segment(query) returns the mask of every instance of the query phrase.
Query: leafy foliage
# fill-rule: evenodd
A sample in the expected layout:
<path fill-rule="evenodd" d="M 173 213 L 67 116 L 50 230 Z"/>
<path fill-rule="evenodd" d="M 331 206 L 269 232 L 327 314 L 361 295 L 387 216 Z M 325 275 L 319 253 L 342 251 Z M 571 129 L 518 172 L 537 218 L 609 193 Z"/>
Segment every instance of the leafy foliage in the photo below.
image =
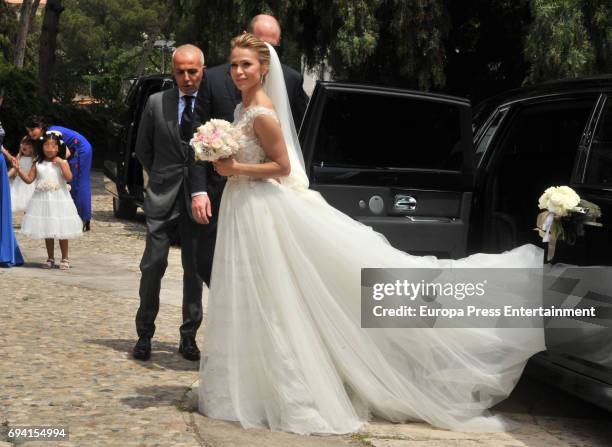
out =
<path fill-rule="evenodd" d="M 16 32 L 18 22 L 17 13 L 19 10 L 4 2 L 0 2 L 0 65 L 5 65 L 12 61 L 13 51 L 13 44 L 15 40 Z"/>
<path fill-rule="evenodd" d="M 10 150 L 16 151 L 19 141 L 26 133 L 23 123 L 28 116 L 40 112 L 42 105 L 38 98 L 36 81 L 36 75 L 32 71 L 16 68 L 11 65 L 0 65 L 0 85 L 4 86 L 6 91 L 5 98 L 2 108 L 0 109 L 2 125 L 6 132 L 6 137 L 3 144 Z"/>
<path fill-rule="evenodd" d="M 0 109 L 2 124 L 6 132 L 4 144 L 11 152 L 16 153 L 18 149 L 20 139 L 27 134 L 24 123 L 29 116 L 34 114 L 43 115 L 52 123 L 76 129 L 88 138 L 94 148 L 94 160 L 97 166 L 101 163 L 110 130 L 108 128 L 110 120 L 116 115 L 117 110 L 104 105 L 92 105 L 85 107 L 55 103 L 51 104 L 44 103 L 39 99 L 36 82 L 36 74 L 29 69 L 20 69 L 8 65 L 0 66 L 0 84 L 6 88 L 6 94 L 4 104 Z"/>
<path fill-rule="evenodd" d="M 312 0 L 306 1 L 301 17 L 304 22 L 303 31 L 295 37 L 304 44 L 302 48 L 309 66 L 314 67 L 323 63 L 328 65 L 334 78 L 354 82 L 375 83 L 423 89 L 442 88 L 446 82 L 444 70 L 445 57 L 444 39 L 448 32 L 448 16 L 442 0 L 347 0 L 331 2 Z"/>
<path fill-rule="evenodd" d="M 332 73 L 333 79 L 448 92 L 480 98 L 523 83 L 612 71 L 612 4 L 603 0 L 370 0 L 93 0 L 63 0 L 65 10 L 61 16 L 53 96 L 65 103 L 73 100 L 76 92 L 111 104 L 120 96 L 121 80 L 142 73 L 159 72 L 162 68 L 160 49 L 151 49 L 154 39 L 176 39 L 176 45 L 189 42 L 197 43 L 205 51 L 208 67 L 227 61 L 230 39 L 246 29 L 251 18 L 258 13 L 271 13 L 279 19 L 283 28 L 282 49 L 284 62 L 297 68 L 303 65 Z M 16 32 L 18 8 L 0 1 L 0 64 L 9 64 Z M 36 40 L 40 33 L 40 15 L 27 40 L 26 68 L 36 70 Z M 169 71 L 169 53 L 165 53 L 165 69 Z"/>
<path fill-rule="evenodd" d="M 612 3 L 605 0 L 584 0 L 583 5 L 583 10 L 587 31 L 589 33 L 595 55 L 595 71 L 599 73 L 612 73 Z"/>
<path fill-rule="evenodd" d="M 584 16 L 581 8 L 582 0 L 532 0 L 531 5 L 534 20 L 526 39 L 525 52 L 527 58 L 531 65 L 525 83 L 532 83 L 551 79 L 572 78 L 593 73 L 594 55 L 593 47 L 585 26 Z"/>
<path fill-rule="evenodd" d="M 204 50 L 208 67 L 227 61 L 230 39 L 245 30 L 254 14 L 265 13 L 275 14 L 282 26 L 282 60 L 297 69 L 304 65 L 328 73 L 336 80 L 440 91 L 480 99 L 519 85 L 551 79 L 612 72 L 612 4 L 605 0 L 209 0 L 61 0 L 65 8 L 60 20 L 53 89 L 53 97 L 66 105 L 79 94 L 94 97 L 99 102 L 87 108 L 103 117 L 119 116 L 122 81 L 139 73 L 159 73 L 162 69 L 162 57 L 169 72 L 170 55 L 152 47 L 156 39 L 176 40 L 176 44 L 195 43 Z M 44 112 L 70 127 L 82 129 L 93 140 L 106 126 L 83 108 L 64 107 L 58 104 L 44 105 L 36 98 L 36 73 L 38 69 L 38 50 L 42 15 L 37 16 L 28 36 L 24 70 L 15 70 L 12 64 L 19 8 L 0 1 L 0 82 L 7 85 L 9 91 L 1 115 L 11 143 L 24 133 L 21 122 L 28 114 Z"/>
<path fill-rule="evenodd" d="M 161 34 L 170 16 L 165 9 L 165 2 L 137 0 L 89 0 L 85 2 L 77 0 L 66 0 L 59 37 L 58 64 L 55 95 L 61 100 L 67 102 L 71 101 L 75 92 L 88 95 L 104 101 L 111 101 L 117 99 L 121 88 L 121 80 L 134 75 L 143 52 L 143 44 L 150 35 Z M 150 71 L 159 71 L 154 60 L 145 65 Z"/>

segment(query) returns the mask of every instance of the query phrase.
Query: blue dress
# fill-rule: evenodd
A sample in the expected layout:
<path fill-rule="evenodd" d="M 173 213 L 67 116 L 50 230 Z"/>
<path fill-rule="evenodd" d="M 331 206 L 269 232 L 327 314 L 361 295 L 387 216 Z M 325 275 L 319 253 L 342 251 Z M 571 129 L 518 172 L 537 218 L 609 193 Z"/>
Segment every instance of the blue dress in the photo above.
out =
<path fill-rule="evenodd" d="M 92 162 L 92 148 L 88 140 L 76 131 L 60 126 L 51 126 L 46 130 L 56 130 L 62 133 L 65 142 L 73 155 L 69 160 L 70 167 L 72 172 L 73 178 L 69 183 L 71 186 L 71 195 L 75 203 L 80 218 L 85 222 L 90 221 L 92 216 L 91 199 L 91 190 L 90 177 Z"/>
<path fill-rule="evenodd" d="M 18 245 L 13 228 L 11 202 L 10 189 L 7 168 L 4 155 L 0 152 L 0 197 L 1 201 L 0 206 L 0 267 L 10 267 L 18 265 L 22 265 L 24 261 L 20 251 Z"/>

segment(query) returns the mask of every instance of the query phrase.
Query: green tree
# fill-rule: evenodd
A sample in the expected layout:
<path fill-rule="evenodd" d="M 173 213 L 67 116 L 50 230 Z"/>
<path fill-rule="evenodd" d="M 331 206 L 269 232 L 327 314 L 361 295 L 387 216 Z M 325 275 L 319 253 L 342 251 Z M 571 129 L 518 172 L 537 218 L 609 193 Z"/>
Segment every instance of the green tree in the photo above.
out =
<path fill-rule="evenodd" d="M 307 64 L 312 67 L 327 62 L 334 78 L 349 81 L 375 83 L 423 89 L 440 88 L 445 84 L 444 64 L 445 56 L 444 39 L 448 31 L 448 16 L 443 2 L 439 0 L 340 0 L 332 2 L 320 0 L 307 0 L 299 17 L 305 22 L 297 41 L 302 42 Z"/>
<path fill-rule="evenodd" d="M 173 15 L 166 8 L 166 2 L 139 0 L 91 0 L 84 2 L 77 0 L 64 0 L 66 9 L 62 17 L 61 32 L 59 36 L 58 65 L 55 78 L 56 96 L 65 102 L 71 101 L 76 93 L 92 96 L 100 100 L 109 101 L 117 99 L 120 91 L 122 79 L 132 77 L 137 73 L 147 41 L 153 41 L 165 33 L 171 25 Z M 144 72 L 159 70 L 157 62 L 153 58 L 143 63 Z"/>
<path fill-rule="evenodd" d="M 19 17 L 19 23 L 18 32 L 16 38 L 14 56 L 14 64 L 19 68 L 23 68 L 26 52 L 28 36 L 34 22 L 34 18 L 40 2 L 40 0 L 23 0 L 20 10 Z"/>
<path fill-rule="evenodd" d="M 13 50 L 15 38 L 17 34 L 18 18 L 18 9 L 11 5 L 2 1 L 0 3 L 0 66 L 10 63 L 13 59 Z"/>
<path fill-rule="evenodd" d="M 534 20 L 526 37 L 525 54 L 530 66 L 525 83 L 533 83 L 553 79 L 571 78 L 588 75 L 593 73 L 595 57 L 594 50 L 585 23 L 582 8 L 584 1 L 578 0 L 531 0 L 531 8 Z"/>
<path fill-rule="evenodd" d="M 612 2 L 604 0 L 585 0 L 583 8 L 586 26 L 588 32 L 592 43 L 595 55 L 595 72 L 600 73 L 612 73 Z"/>
<path fill-rule="evenodd" d="M 414 79 L 420 89 L 428 90 L 434 87 L 440 88 L 444 86 L 446 82 L 444 70 L 446 62 L 446 56 L 444 41 L 449 31 L 448 14 L 442 2 L 437 0 L 420 1 L 396 0 L 394 7 L 394 16 L 391 23 L 391 28 L 397 37 L 397 48 L 396 53 L 400 76 L 404 76 Z"/>
<path fill-rule="evenodd" d="M 42 29 L 40 37 L 39 56 L 39 68 L 38 72 L 39 86 L 39 92 L 42 98 L 48 101 L 52 99 L 53 94 L 52 85 L 52 81 L 55 71 L 57 40 L 57 35 L 59 31 L 59 24 L 60 16 L 64 9 L 62 4 L 62 0 L 48 0 L 45 7 Z"/>
<path fill-rule="evenodd" d="M 444 69 L 445 57 L 444 38 L 448 30 L 448 19 L 442 0 L 335 0 L 304 0 L 250 1 L 195 0 L 182 3 L 183 15 L 177 35 L 178 42 L 192 41 L 201 46 L 205 53 L 209 67 L 227 61 L 230 39 L 245 29 L 253 16 L 260 13 L 270 13 L 279 19 L 283 30 L 282 42 L 284 62 L 297 68 L 301 65 L 301 55 L 309 67 L 327 66 L 335 79 L 359 82 L 373 82 L 427 89 L 442 87 L 445 81 Z"/>
<path fill-rule="evenodd" d="M 264 1 L 218 0 L 196 0 L 183 4 L 182 14 L 177 31 L 177 44 L 188 43 L 193 43 L 199 46 L 204 52 L 207 66 L 212 66 L 226 62 L 228 58 L 230 42 L 233 37 L 245 30 L 253 15 L 260 13 L 269 13 L 273 12 L 269 2 Z"/>
<path fill-rule="evenodd" d="M 16 67 L 11 63 L 0 64 L 0 85 L 6 88 L 6 92 L 5 101 L 0 109 L 2 124 L 6 132 L 6 136 L 4 144 L 8 149 L 15 153 L 17 151 L 19 141 L 25 134 L 24 122 L 29 115 L 41 113 L 41 102 L 38 93 L 37 77 L 34 71 L 26 69 L 20 69 Z"/>

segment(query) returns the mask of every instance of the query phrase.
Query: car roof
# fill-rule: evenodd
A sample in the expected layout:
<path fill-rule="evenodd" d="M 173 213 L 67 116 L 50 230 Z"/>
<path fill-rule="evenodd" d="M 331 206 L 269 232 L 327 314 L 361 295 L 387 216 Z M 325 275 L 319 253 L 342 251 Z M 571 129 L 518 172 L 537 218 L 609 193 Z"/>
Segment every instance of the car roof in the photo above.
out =
<path fill-rule="evenodd" d="M 138 87 L 148 82 L 162 82 L 168 81 L 175 82 L 172 76 L 168 74 L 151 74 L 149 75 L 145 75 L 138 77 L 126 78 L 125 81 L 130 81 L 131 83 L 129 88 L 126 94 L 126 101 L 129 103 L 132 97 L 135 93 Z"/>
<path fill-rule="evenodd" d="M 423 97 L 463 103 L 467 102 L 466 98 L 439 93 L 428 92 L 426 91 L 406 89 L 404 88 L 387 87 L 371 84 L 367 84 L 351 83 L 335 81 L 317 81 L 317 85 L 324 89 L 331 88 L 335 90 L 342 90 L 356 92 L 373 93 L 399 95 L 414 94 Z"/>
<path fill-rule="evenodd" d="M 506 104 L 542 96 L 562 94 L 571 92 L 574 93 L 608 90 L 612 90 L 612 74 L 591 77 L 548 81 L 534 85 L 509 90 L 484 100 L 475 107 L 477 109 L 487 105 L 489 106 L 493 105 L 502 106 Z"/>

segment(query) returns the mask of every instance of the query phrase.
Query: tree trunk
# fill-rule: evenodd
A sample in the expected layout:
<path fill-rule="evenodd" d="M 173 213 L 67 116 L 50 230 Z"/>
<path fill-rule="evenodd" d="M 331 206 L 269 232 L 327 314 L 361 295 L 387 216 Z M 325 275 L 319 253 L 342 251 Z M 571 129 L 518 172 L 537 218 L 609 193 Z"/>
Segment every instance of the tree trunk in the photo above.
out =
<path fill-rule="evenodd" d="M 157 33 L 155 33 L 150 35 L 148 39 L 145 42 L 143 46 L 143 53 L 140 61 L 136 71 L 136 77 L 140 77 L 144 72 L 147 62 L 154 49 L 154 43 L 157 37 Z"/>
<path fill-rule="evenodd" d="M 32 4 L 32 7 L 30 13 L 28 31 L 32 30 L 34 25 L 34 21 L 37 13 L 40 2 L 40 0 L 34 0 Z"/>
<path fill-rule="evenodd" d="M 23 68 L 25 55 L 26 45 L 30 22 L 30 15 L 32 8 L 32 0 L 23 0 L 20 10 L 19 22 L 15 45 L 15 50 L 13 62 L 16 67 Z"/>
<path fill-rule="evenodd" d="M 60 15 L 64 9 L 60 0 L 48 0 L 46 4 L 40 40 L 39 57 L 39 90 L 42 99 L 50 101 L 52 98 L 51 84 L 52 78 L 54 72 L 55 54 Z"/>

